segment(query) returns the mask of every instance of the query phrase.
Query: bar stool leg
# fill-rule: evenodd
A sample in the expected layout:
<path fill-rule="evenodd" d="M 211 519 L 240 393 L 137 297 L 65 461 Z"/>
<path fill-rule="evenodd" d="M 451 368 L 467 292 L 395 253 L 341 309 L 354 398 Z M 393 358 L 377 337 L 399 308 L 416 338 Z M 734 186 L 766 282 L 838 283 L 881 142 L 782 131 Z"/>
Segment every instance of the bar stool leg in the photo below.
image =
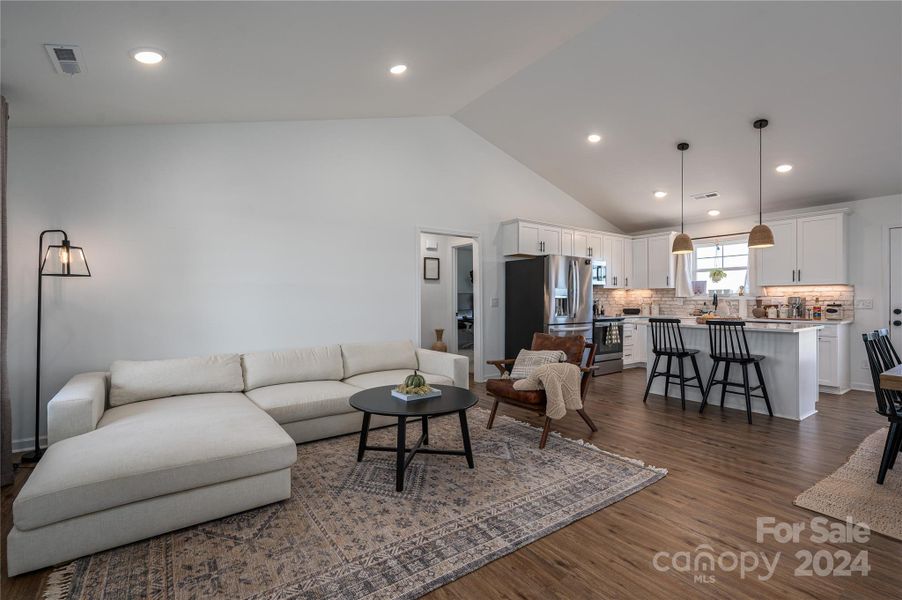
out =
<path fill-rule="evenodd" d="M 752 420 L 751 399 L 748 372 L 748 366 L 746 363 L 742 363 L 743 385 L 746 404 L 747 412 L 747 419 L 749 424 L 752 424 Z"/>
<path fill-rule="evenodd" d="M 682 409 L 685 410 L 686 406 L 685 387 L 684 365 L 684 361 L 682 356 L 677 358 L 679 365 L 680 391 Z"/>
<path fill-rule="evenodd" d="M 766 405 L 769 415 L 769 416 L 773 417 L 773 413 L 763 375 L 760 363 L 756 362 L 754 364 L 761 389 Z"/>
<path fill-rule="evenodd" d="M 653 365 L 652 372 L 648 379 L 647 385 L 645 391 L 643 398 L 643 403 L 647 403 L 647 398 L 655 376 L 659 362 L 660 356 L 655 354 L 655 359 Z"/>
<path fill-rule="evenodd" d="M 667 399 L 668 401 L 669 393 L 670 378 L 672 361 L 672 356 L 668 354 L 667 359 L 667 373 L 665 377 L 665 386 L 664 393 L 665 403 Z"/>
<path fill-rule="evenodd" d="M 725 361 L 725 366 L 722 385 L 720 405 L 722 409 L 724 407 L 725 399 L 727 388 L 727 384 L 729 380 L 729 376 L 731 363 L 729 361 Z"/>
<path fill-rule="evenodd" d="M 700 375 L 700 373 L 695 355 L 693 353 L 690 357 L 692 365 L 695 375 L 696 381 L 699 387 L 700 392 L 704 397 L 706 389 Z"/>
<path fill-rule="evenodd" d="M 702 413 L 707 405 L 708 397 L 712 387 L 716 375 L 717 369 L 719 365 L 719 361 L 714 360 L 713 365 L 711 371 L 709 375 L 708 381 L 703 392 L 703 396 L 702 401 L 700 408 L 699 413 Z"/>

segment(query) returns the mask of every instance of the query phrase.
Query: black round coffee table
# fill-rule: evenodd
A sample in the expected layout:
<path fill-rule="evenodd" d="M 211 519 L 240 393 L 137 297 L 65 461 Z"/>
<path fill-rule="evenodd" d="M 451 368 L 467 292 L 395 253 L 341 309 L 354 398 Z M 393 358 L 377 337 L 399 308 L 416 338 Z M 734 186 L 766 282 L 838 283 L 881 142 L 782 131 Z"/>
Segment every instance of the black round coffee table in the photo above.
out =
<path fill-rule="evenodd" d="M 404 475 L 406 469 L 416 453 L 466 456 L 469 468 L 475 468 L 473 459 L 466 416 L 466 410 L 477 403 L 477 397 L 471 392 L 463 388 L 445 385 L 432 385 L 431 387 L 442 390 L 442 396 L 410 401 L 406 401 L 392 396 L 391 391 L 397 386 L 382 386 L 361 391 L 351 396 L 349 402 L 352 407 L 363 412 L 363 420 L 359 443 L 357 461 L 361 462 L 366 450 L 396 452 L 396 491 L 403 491 Z M 459 416 L 464 449 L 460 450 L 437 449 L 428 447 L 428 418 L 457 412 Z M 396 416 L 398 420 L 397 447 L 369 446 L 367 442 L 371 414 Z M 406 448 L 406 423 L 409 418 L 422 420 L 422 433 L 416 444 L 411 448 Z"/>

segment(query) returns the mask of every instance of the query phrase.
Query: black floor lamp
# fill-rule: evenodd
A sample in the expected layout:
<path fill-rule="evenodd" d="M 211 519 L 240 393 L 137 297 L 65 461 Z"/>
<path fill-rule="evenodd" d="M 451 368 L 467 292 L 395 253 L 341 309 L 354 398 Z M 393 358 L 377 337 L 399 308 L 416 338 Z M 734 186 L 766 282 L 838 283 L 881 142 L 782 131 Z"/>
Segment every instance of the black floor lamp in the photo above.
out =
<path fill-rule="evenodd" d="M 35 421 L 34 450 L 22 456 L 21 461 L 27 463 L 34 463 L 39 461 L 44 452 L 40 447 L 39 436 L 40 432 L 41 368 L 41 327 L 42 305 L 42 285 L 43 277 L 90 277 L 91 275 L 82 247 L 72 247 L 65 231 L 61 230 L 45 230 L 40 233 L 39 240 L 39 260 L 37 302 L 37 339 L 35 393 Z M 64 238 L 59 245 L 49 245 L 45 253 L 43 241 L 44 235 L 51 233 L 60 233 Z"/>

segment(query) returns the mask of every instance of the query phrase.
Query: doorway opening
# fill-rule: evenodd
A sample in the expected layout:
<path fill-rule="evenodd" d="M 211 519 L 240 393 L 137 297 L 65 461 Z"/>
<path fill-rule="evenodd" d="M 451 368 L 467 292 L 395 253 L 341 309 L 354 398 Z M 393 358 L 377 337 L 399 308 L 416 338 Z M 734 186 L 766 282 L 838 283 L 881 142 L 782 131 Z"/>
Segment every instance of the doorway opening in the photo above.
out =
<path fill-rule="evenodd" d="M 419 346 L 425 348 L 442 349 L 444 343 L 447 352 L 468 357 L 469 371 L 477 381 L 481 381 L 481 370 L 475 366 L 482 363 L 482 330 L 479 234 L 473 233 L 421 228 L 418 233 L 417 287 L 418 291 L 418 320 Z"/>
<path fill-rule="evenodd" d="M 896 348 L 902 347 L 902 227 L 892 227 L 889 229 L 890 237 L 889 268 L 889 308 L 888 323 L 892 342 Z"/>

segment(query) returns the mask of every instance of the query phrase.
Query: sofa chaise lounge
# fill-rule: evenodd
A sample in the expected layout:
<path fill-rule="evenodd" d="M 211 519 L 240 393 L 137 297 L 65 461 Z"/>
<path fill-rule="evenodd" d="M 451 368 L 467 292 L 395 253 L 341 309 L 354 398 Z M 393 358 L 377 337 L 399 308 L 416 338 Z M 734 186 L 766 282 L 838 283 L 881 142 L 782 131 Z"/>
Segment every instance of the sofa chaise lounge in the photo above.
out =
<path fill-rule="evenodd" d="M 429 383 L 469 387 L 467 358 L 418 348 L 407 342 L 344 344 L 292 350 L 153 361 L 115 361 L 109 372 L 76 374 L 48 404 L 48 449 L 13 503 L 13 527 L 7 539 L 7 568 L 11 576 L 288 498 L 291 490 L 290 468 L 297 458 L 296 443 L 360 431 L 362 415 L 349 406 L 348 397 L 361 389 L 396 384 L 417 368 Z M 395 423 L 393 418 L 373 416 L 372 427 Z"/>

